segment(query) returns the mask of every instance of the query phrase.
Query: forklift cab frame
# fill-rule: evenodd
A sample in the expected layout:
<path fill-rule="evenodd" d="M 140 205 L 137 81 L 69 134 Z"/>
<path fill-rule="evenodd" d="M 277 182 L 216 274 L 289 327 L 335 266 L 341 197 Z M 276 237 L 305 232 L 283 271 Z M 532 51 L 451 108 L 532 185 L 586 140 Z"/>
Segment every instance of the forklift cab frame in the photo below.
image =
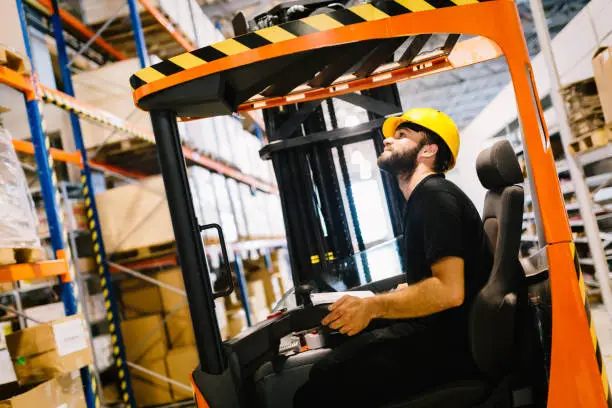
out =
<path fill-rule="evenodd" d="M 229 380 L 228 367 L 232 365 L 224 351 L 214 311 L 214 298 L 222 294 L 212 292 L 199 228 L 193 209 L 176 119 L 186 120 L 289 105 L 338 96 L 463 67 L 502 56 L 506 57 L 515 92 L 535 213 L 543 248 L 548 262 L 552 303 L 552 340 L 547 398 L 549 407 L 603 407 L 608 405 L 608 384 L 589 311 L 585 290 L 560 187 L 548 135 L 516 6 L 512 0 L 479 1 L 475 0 L 388 0 L 359 5 L 342 11 L 314 16 L 253 32 L 174 57 L 137 72 L 131 79 L 136 106 L 151 113 L 160 163 L 173 223 L 201 365 L 194 373 L 194 378 L 203 372 L 222 389 Z M 278 69 L 291 66 L 293 56 L 309 52 L 313 61 L 323 61 L 339 49 L 346 50 L 373 41 L 383 45 L 404 38 L 431 33 L 461 33 L 473 37 L 456 43 L 452 49 L 400 62 L 379 61 L 372 69 L 350 75 L 334 75 L 308 84 L 286 80 L 292 73 Z M 240 406 L 218 402 L 231 400 L 230 396 L 209 398 L 194 384 L 194 391 L 199 407 Z M 247 330 L 249 335 L 257 337 L 264 329 L 258 327 Z M 303 317 L 314 324 L 321 313 Z M 323 71 L 324 66 L 314 66 L 313 75 Z"/>

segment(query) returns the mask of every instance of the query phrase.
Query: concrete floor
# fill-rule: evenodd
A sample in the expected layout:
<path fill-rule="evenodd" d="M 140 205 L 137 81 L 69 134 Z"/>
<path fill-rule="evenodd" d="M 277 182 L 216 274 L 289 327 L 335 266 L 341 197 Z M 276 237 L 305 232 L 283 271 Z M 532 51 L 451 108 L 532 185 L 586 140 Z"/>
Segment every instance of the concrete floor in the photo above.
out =
<path fill-rule="evenodd" d="M 602 304 L 593 304 L 591 307 L 591 314 L 595 325 L 600 347 L 605 364 L 607 373 L 612 373 L 612 323 L 608 317 L 605 308 Z"/>

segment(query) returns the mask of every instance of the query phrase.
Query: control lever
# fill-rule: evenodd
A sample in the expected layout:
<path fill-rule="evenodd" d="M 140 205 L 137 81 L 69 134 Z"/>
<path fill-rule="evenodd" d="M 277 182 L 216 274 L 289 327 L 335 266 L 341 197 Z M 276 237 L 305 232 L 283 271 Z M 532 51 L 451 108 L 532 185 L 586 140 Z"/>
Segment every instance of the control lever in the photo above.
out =
<path fill-rule="evenodd" d="M 295 288 L 295 292 L 298 297 L 298 300 L 300 300 L 300 303 L 305 307 L 313 306 L 312 301 L 310 295 L 314 289 L 314 286 L 309 284 L 303 284 L 301 285 L 300 285 Z"/>

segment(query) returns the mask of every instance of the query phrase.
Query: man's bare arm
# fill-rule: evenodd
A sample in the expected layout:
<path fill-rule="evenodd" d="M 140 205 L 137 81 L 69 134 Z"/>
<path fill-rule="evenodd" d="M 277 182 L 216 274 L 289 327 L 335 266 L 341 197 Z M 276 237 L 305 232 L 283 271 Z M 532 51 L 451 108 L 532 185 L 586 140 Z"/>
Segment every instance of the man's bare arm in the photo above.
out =
<path fill-rule="evenodd" d="M 346 295 L 329 307 L 330 313 L 322 320 L 322 324 L 338 330 L 342 333 L 351 336 L 360 332 L 375 318 L 383 318 L 392 319 L 420 317 L 436 313 L 462 304 L 464 299 L 464 262 L 462 258 L 456 257 L 448 257 L 440 260 L 431 267 L 433 276 L 416 284 L 400 288 L 394 292 L 363 299 Z"/>
<path fill-rule="evenodd" d="M 462 258 L 456 257 L 448 257 L 440 260 L 431 267 L 433 276 L 418 283 L 404 287 L 395 291 L 366 299 L 367 307 L 371 309 L 374 318 L 383 318 L 392 319 L 411 318 L 425 316 L 440 312 L 461 305 L 464 299 L 464 262 Z"/>

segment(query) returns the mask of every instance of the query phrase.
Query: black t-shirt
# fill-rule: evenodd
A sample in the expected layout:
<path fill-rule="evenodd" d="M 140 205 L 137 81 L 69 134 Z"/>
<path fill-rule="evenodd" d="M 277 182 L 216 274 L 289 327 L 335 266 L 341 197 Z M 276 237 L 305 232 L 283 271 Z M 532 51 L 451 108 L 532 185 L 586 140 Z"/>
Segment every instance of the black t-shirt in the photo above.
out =
<path fill-rule="evenodd" d="M 405 205 L 403 214 L 404 232 L 404 268 L 409 285 L 416 283 L 432 276 L 431 266 L 444 257 L 461 257 L 464 261 L 464 280 L 465 290 L 464 303 L 459 307 L 415 320 L 427 327 L 435 327 L 437 331 L 458 335 L 457 342 L 464 343 L 468 338 L 468 313 L 475 297 L 488 279 L 492 266 L 492 254 L 480 215 L 471 201 L 455 184 L 445 179 L 444 174 L 435 174 L 426 177 L 416 186 Z"/>

